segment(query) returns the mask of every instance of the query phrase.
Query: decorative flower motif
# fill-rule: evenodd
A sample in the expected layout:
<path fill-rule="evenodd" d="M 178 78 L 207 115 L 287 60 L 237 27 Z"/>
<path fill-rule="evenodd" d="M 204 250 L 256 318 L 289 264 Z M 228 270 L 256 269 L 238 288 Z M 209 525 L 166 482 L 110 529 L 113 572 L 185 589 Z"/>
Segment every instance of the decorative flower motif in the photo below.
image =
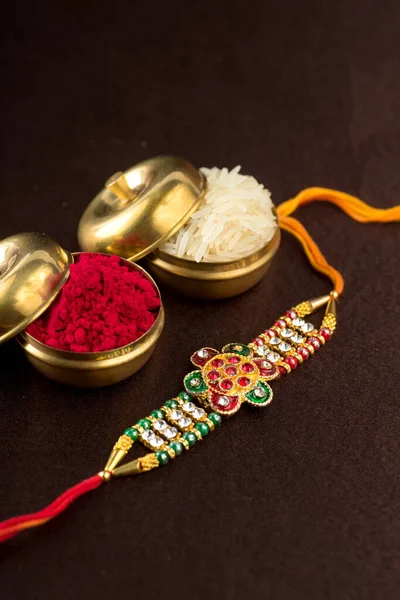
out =
<path fill-rule="evenodd" d="M 200 369 L 189 373 L 184 380 L 185 387 L 187 392 L 205 402 L 216 412 L 222 415 L 230 415 L 238 411 L 243 401 L 259 407 L 265 406 L 271 402 L 273 395 L 272 390 L 266 382 L 280 376 L 277 366 L 261 357 L 254 357 L 252 349 L 248 346 L 237 343 L 230 343 L 222 348 L 221 352 L 213 348 L 202 348 L 192 355 L 191 362 Z"/>

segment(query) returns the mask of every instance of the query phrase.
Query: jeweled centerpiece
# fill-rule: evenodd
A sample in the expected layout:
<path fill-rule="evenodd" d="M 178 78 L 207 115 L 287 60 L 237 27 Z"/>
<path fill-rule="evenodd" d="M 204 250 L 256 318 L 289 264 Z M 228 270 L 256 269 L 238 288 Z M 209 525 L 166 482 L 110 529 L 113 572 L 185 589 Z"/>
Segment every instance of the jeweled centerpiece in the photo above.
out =
<path fill-rule="evenodd" d="M 266 406 L 272 399 L 272 390 L 266 381 L 279 377 L 279 371 L 276 365 L 260 356 L 254 356 L 253 349 L 245 344 L 232 343 L 223 347 L 221 351 L 209 347 L 201 349 L 192 355 L 191 362 L 201 369 L 189 373 L 184 380 L 186 391 L 194 397 L 198 398 L 204 405 L 208 406 L 221 415 L 230 415 L 238 411 L 242 403 L 246 402 L 259 407 Z"/>

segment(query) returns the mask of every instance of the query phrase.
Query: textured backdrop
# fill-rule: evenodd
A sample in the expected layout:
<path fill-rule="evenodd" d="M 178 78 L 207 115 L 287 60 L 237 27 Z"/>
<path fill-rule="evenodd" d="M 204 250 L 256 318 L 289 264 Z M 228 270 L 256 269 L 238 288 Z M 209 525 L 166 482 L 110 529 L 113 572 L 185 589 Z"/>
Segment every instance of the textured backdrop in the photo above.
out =
<path fill-rule="evenodd" d="M 399 203 L 400 179 L 400 9 L 397 0 L 242 2 L 168 3 L 104 2 L 10 3 L 2 8 L 3 144 L 0 237 L 26 230 L 43 230 L 72 251 L 77 248 L 76 231 L 80 214 L 111 173 L 163 152 L 183 155 L 197 165 L 241 166 L 269 187 L 277 204 L 310 185 L 328 186 L 350 192 L 381 208 Z M 63 516 L 39 530 L 19 537 L 0 548 L 1 597 L 11 599 L 141 598 L 145 600 L 178 598 L 265 599 L 395 600 L 400 590 L 399 513 L 400 460 L 399 355 L 399 274 L 400 226 L 359 225 L 329 205 L 312 205 L 298 214 L 334 265 L 343 271 L 347 285 L 339 310 L 338 335 L 320 353 L 292 375 L 274 385 L 275 400 L 267 410 L 246 410 L 173 464 L 144 477 L 121 480 L 82 499 Z M 191 352 L 205 344 L 220 346 L 231 340 L 247 341 L 293 304 L 328 291 L 329 283 L 311 270 L 296 242 L 286 234 L 269 275 L 255 289 L 236 299 L 214 303 L 190 301 L 162 289 L 167 315 L 166 329 L 150 362 L 135 377 L 110 389 L 87 391 L 64 388 L 37 375 L 13 341 L 0 348 L 0 477 L 0 519 L 41 507 L 66 488 L 101 468 L 116 437 L 125 427 L 181 390 Z"/>

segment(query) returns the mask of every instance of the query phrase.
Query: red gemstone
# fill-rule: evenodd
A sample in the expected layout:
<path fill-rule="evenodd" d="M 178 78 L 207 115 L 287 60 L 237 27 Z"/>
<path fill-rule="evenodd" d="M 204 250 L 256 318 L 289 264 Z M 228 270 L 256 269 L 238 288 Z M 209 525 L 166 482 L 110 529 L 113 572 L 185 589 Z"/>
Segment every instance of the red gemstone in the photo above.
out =
<path fill-rule="evenodd" d="M 286 327 L 286 322 L 282 319 L 278 319 L 274 324 L 274 326 L 278 328 L 282 328 Z"/>
<path fill-rule="evenodd" d="M 210 371 L 208 374 L 208 378 L 212 381 L 214 381 L 218 379 L 219 377 L 219 373 L 216 371 Z"/>
<path fill-rule="evenodd" d="M 291 368 L 293 370 L 297 368 L 298 364 L 298 359 L 293 356 L 287 356 L 284 360 Z"/>
<path fill-rule="evenodd" d="M 297 315 L 296 311 L 292 310 L 289 310 L 285 312 L 285 316 L 286 316 L 292 320 L 293 319 L 297 317 Z"/>
<path fill-rule="evenodd" d="M 221 359 L 217 358 L 218 359 L 214 359 L 211 364 L 212 364 L 213 367 L 218 368 L 222 367 L 224 363 L 225 362 Z"/>
<path fill-rule="evenodd" d="M 279 366 L 279 371 L 281 376 L 286 374 L 287 372 L 287 371 L 283 366 Z"/>
<path fill-rule="evenodd" d="M 221 394 L 216 392 L 212 392 L 210 399 L 209 397 L 210 404 L 216 411 L 221 413 L 226 412 L 232 413 L 237 411 L 240 407 L 240 401 L 238 396 L 229 396 Z"/>
<path fill-rule="evenodd" d="M 319 332 L 320 335 L 327 341 L 331 338 L 332 334 L 331 330 L 328 328 L 322 328 Z"/>
<path fill-rule="evenodd" d="M 310 354 L 309 350 L 306 348 L 302 346 L 301 346 L 296 349 L 297 353 L 301 355 L 303 359 L 303 360 L 307 360 L 309 358 Z"/>
<path fill-rule="evenodd" d="M 247 387 L 251 382 L 249 378 L 245 377 L 240 377 L 238 380 L 238 384 L 242 387 Z"/>
<path fill-rule="evenodd" d="M 308 343 L 313 346 L 314 349 L 317 350 L 320 348 L 321 342 L 315 337 L 311 337 L 308 339 Z"/>
<path fill-rule="evenodd" d="M 236 364 L 240 363 L 240 357 L 235 355 L 228 358 L 228 362 L 232 364 Z"/>
<path fill-rule="evenodd" d="M 233 366 L 228 366 L 225 370 L 226 374 L 230 376 L 233 376 L 237 374 L 237 368 Z"/>
<path fill-rule="evenodd" d="M 254 366 L 250 363 L 245 363 L 242 365 L 242 369 L 245 373 L 249 373 L 254 371 Z"/>
<path fill-rule="evenodd" d="M 253 343 L 258 346 L 262 346 L 264 343 L 264 341 L 260 338 L 258 337 L 253 340 Z"/>
<path fill-rule="evenodd" d="M 257 358 L 253 360 L 256 364 L 259 370 L 261 377 L 271 377 L 275 375 L 277 370 L 277 366 L 262 358 Z"/>
<path fill-rule="evenodd" d="M 203 348 L 192 355 L 191 359 L 193 363 L 197 366 L 203 367 L 210 359 L 219 353 L 218 351 L 212 348 L 211 348 L 205 347 L 207 348 Z"/>
<path fill-rule="evenodd" d="M 271 338 L 276 336 L 276 331 L 275 331 L 272 329 L 268 329 L 264 332 L 267 336 L 271 337 Z"/>
<path fill-rule="evenodd" d="M 220 387 L 224 390 L 227 391 L 233 388 L 233 382 L 227 378 L 220 383 Z"/>
<path fill-rule="evenodd" d="M 216 381 L 210 381 L 209 380 L 208 385 L 211 387 L 215 389 L 219 389 L 219 387 L 218 380 Z"/>

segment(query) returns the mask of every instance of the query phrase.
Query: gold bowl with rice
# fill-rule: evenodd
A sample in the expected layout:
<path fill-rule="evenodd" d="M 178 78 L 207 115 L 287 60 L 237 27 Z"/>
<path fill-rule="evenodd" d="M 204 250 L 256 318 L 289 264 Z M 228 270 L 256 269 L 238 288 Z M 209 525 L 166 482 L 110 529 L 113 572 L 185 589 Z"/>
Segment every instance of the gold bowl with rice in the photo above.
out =
<path fill-rule="evenodd" d="M 204 299 L 218 299 L 231 297 L 246 291 L 258 283 L 266 273 L 279 246 L 280 234 L 275 208 L 268 191 L 252 177 L 239 174 L 240 166 L 232 170 L 214 168 L 197 170 L 184 159 L 167 156 L 161 156 L 143 162 L 110 178 L 105 187 L 88 206 L 80 222 L 78 236 L 81 247 L 84 251 L 116 253 L 132 261 L 146 257 L 147 267 L 156 280 L 187 296 Z"/>

